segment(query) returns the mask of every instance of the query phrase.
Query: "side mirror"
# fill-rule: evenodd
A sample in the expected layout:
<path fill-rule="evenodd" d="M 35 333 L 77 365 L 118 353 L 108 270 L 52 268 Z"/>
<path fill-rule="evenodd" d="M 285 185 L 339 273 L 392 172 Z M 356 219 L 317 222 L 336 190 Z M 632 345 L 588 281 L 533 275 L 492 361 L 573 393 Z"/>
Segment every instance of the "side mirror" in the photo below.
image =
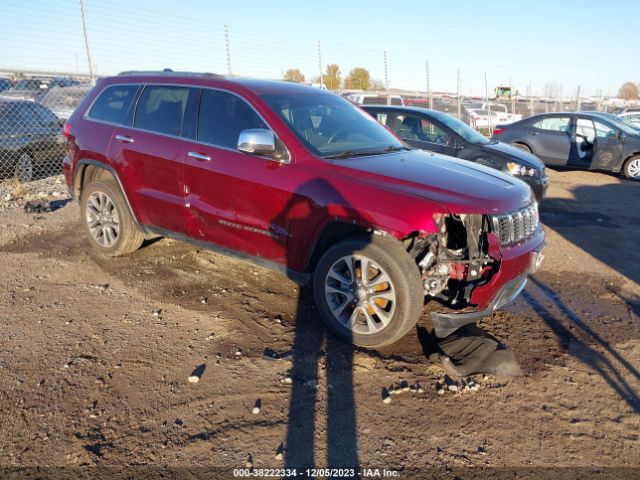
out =
<path fill-rule="evenodd" d="M 259 129 L 246 129 L 240 132 L 237 145 L 237 149 L 242 152 L 262 156 L 274 156 L 276 153 L 275 136 L 271 130 L 257 128 Z"/>

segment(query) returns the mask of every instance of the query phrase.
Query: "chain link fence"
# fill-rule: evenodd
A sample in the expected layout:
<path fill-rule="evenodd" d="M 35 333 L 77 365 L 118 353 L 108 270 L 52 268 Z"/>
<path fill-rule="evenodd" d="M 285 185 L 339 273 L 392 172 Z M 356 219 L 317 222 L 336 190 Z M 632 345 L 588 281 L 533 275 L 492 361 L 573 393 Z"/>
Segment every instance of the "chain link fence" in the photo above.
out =
<path fill-rule="evenodd" d="M 0 201 L 19 197 L 64 196 L 65 188 L 62 179 L 62 162 L 65 152 L 63 125 L 93 86 L 89 76 L 57 73 L 27 72 L 23 71 L 12 73 L 5 71 L 0 78 Z M 370 104 L 409 105 L 432 108 L 458 117 L 479 131 L 488 135 L 496 124 L 507 123 L 516 119 L 544 112 L 587 110 L 613 111 L 615 106 L 592 102 L 579 102 L 542 101 L 538 99 L 484 102 L 471 99 L 459 99 L 445 95 L 432 96 L 431 100 L 424 94 L 377 92 L 336 91 L 357 104 Z"/>
<path fill-rule="evenodd" d="M 62 162 L 65 152 L 65 143 L 63 133 L 63 125 L 91 88 L 90 78 L 80 75 L 73 76 L 54 74 L 39 75 L 19 73 L 6 73 L 0 77 L 0 201 L 6 202 L 16 198 L 31 199 L 66 196 L 66 189 L 62 177 Z"/>

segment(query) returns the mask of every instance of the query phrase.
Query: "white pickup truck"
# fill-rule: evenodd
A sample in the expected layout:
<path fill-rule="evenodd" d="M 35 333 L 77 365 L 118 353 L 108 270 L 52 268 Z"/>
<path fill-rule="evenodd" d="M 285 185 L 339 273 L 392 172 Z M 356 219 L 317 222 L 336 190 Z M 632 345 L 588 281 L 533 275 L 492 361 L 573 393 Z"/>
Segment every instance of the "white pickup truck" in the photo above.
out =
<path fill-rule="evenodd" d="M 506 105 L 499 103 L 476 102 L 465 105 L 465 109 L 468 116 L 470 125 L 477 130 L 494 128 L 497 124 L 507 124 L 515 122 L 522 119 L 522 115 L 518 114 L 508 113 Z"/>

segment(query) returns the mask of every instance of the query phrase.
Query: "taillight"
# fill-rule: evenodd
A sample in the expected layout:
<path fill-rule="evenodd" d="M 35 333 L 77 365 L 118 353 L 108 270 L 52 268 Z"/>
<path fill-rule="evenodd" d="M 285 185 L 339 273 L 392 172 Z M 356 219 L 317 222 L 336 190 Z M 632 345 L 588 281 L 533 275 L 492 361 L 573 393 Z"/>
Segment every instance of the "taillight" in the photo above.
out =
<path fill-rule="evenodd" d="M 65 123 L 63 127 L 63 133 L 66 139 L 69 140 L 70 140 L 71 132 L 71 127 L 70 123 L 66 122 Z"/>
<path fill-rule="evenodd" d="M 496 127 L 495 129 L 494 127 L 493 134 L 494 136 L 497 135 L 501 133 L 505 130 L 504 128 Z"/>

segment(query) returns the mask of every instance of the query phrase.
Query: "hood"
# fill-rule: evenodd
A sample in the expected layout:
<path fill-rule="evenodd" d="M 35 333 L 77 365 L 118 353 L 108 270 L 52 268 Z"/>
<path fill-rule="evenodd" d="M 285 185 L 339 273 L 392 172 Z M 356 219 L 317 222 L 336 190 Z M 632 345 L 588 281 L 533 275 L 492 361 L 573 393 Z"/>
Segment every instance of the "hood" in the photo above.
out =
<path fill-rule="evenodd" d="M 378 155 L 337 160 L 333 162 L 337 173 L 352 180 L 370 184 L 437 202 L 452 213 L 483 214 L 505 213 L 517 210 L 530 204 L 533 199 L 530 187 L 522 181 L 491 168 L 447 156 L 419 150 L 411 150 Z"/>
<path fill-rule="evenodd" d="M 531 168 L 535 168 L 536 170 L 541 171 L 544 169 L 544 164 L 534 155 L 521 149 L 499 141 L 488 144 L 482 146 L 483 151 L 491 155 L 497 156 L 508 161 L 511 160 Z"/>

